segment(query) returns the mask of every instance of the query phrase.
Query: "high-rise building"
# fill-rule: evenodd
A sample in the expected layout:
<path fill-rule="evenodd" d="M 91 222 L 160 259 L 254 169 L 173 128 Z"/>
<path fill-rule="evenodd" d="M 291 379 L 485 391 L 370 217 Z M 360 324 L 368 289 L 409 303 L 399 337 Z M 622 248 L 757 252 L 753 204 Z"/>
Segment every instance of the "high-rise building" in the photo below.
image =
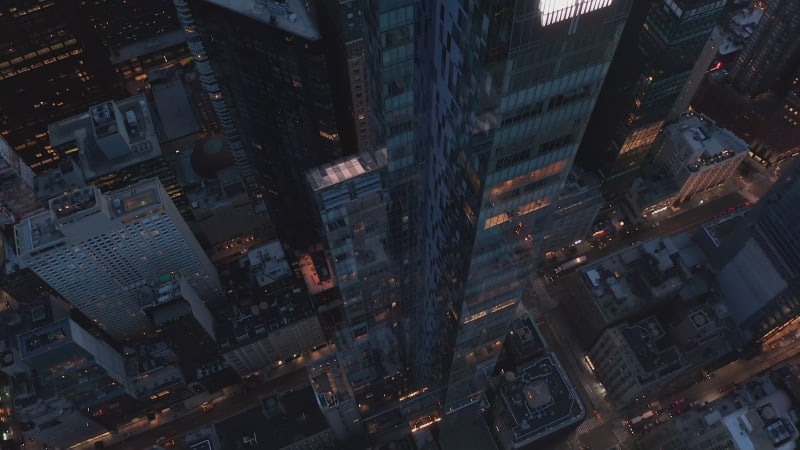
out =
<path fill-rule="evenodd" d="M 70 315 L 70 308 L 61 300 L 51 296 L 43 296 L 14 310 L 8 309 L 3 311 L 4 322 L 2 332 L 7 343 L 2 368 L 4 373 L 30 387 L 16 392 L 14 402 L 15 418 L 21 422 L 32 422 L 39 426 L 27 431 L 25 435 L 51 445 L 66 446 L 97 434 L 100 424 L 108 425 L 120 419 L 120 412 L 132 403 L 132 383 L 129 379 L 123 354 L 95 334 L 91 328 Z M 117 407 L 115 412 L 106 407 L 115 402 Z M 43 400 L 53 408 L 42 407 Z"/>
<path fill-rule="evenodd" d="M 89 29 L 94 37 L 106 48 L 113 52 L 126 45 L 139 41 L 149 40 L 162 33 L 178 30 L 180 26 L 176 17 L 176 11 L 171 0 L 152 0 L 145 2 L 131 2 L 124 0 L 83 0 L 77 4 L 77 11 L 79 18 L 85 21 L 79 25 Z"/>
<path fill-rule="evenodd" d="M 393 260 L 387 247 L 390 233 L 386 149 L 370 153 L 364 153 L 313 169 L 306 174 L 320 213 L 320 226 L 337 278 L 343 321 L 336 334 L 337 349 L 348 373 L 351 388 L 361 404 L 372 410 L 376 407 L 367 399 L 369 393 L 379 389 L 389 393 L 393 399 L 404 395 L 406 379 L 404 337 L 399 325 L 403 319 L 401 279 L 408 266 Z"/>
<path fill-rule="evenodd" d="M 445 415 L 479 402 L 529 277 L 543 257 L 542 243 L 544 227 L 562 190 L 617 45 L 632 2 L 589 0 L 573 2 L 552 2 L 452 5 L 432 11 L 429 22 L 422 23 L 420 41 L 429 47 L 419 53 L 421 87 L 416 112 L 420 118 L 415 147 L 421 151 L 426 174 L 427 196 L 421 219 L 421 283 L 413 309 L 417 379 L 427 384 L 446 385 Z"/>
<path fill-rule="evenodd" d="M 335 46 L 332 50 L 333 59 L 329 62 L 335 69 L 334 79 L 338 89 L 349 88 L 350 102 L 344 106 L 348 108 L 355 130 L 355 143 L 360 151 L 374 150 L 374 126 L 370 113 L 372 108 L 368 82 L 371 78 L 367 74 L 368 69 L 366 51 L 369 36 L 365 33 L 366 19 L 362 0 L 329 0 L 321 3 L 322 11 L 334 17 L 334 20 L 324 20 L 320 22 L 321 31 L 335 39 L 325 39 Z M 350 127 L 341 127 L 340 132 L 346 133 Z"/>
<path fill-rule="evenodd" d="M 790 0 L 772 0 L 766 3 L 766 8 L 745 47 L 738 56 L 736 61 L 730 72 L 734 87 L 738 90 L 749 95 L 756 95 L 765 91 L 781 76 L 789 76 L 800 58 L 800 3 Z"/>
<path fill-rule="evenodd" d="M 796 330 L 800 311 L 800 216 L 796 206 L 800 198 L 800 164 L 793 163 L 767 194 L 742 221 L 735 232 L 722 243 L 721 268 L 718 279 L 721 296 L 733 319 L 745 335 L 745 340 L 761 342 L 781 337 Z"/>
<path fill-rule="evenodd" d="M 74 11 L 64 2 L 41 2 L 34 0 L 24 0 L 18 2 L 4 3 L 0 12 L 0 91 L 4 93 L 0 99 L 0 140 L 5 140 L 13 151 L 9 156 L 11 166 L 19 172 L 20 159 L 36 173 L 58 165 L 61 156 L 49 144 L 47 137 L 47 124 L 87 110 L 89 106 L 111 97 L 111 90 L 103 87 L 101 81 L 110 68 L 100 52 L 88 45 L 74 25 Z"/>
<path fill-rule="evenodd" d="M 312 211 L 305 187 L 305 170 L 332 161 L 355 149 L 352 142 L 342 142 L 341 126 L 353 127 L 353 121 L 336 107 L 349 99 L 344 92 L 335 91 L 331 84 L 329 47 L 324 41 L 311 5 L 298 0 L 283 2 L 269 1 L 224 1 L 210 0 L 192 3 L 190 12 L 196 21 L 207 56 L 214 64 L 221 89 L 220 94 L 228 98 L 238 121 L 246 150 L 264 185 L 271 189 L 268 199 L 284 239 L 296 245 L 315 243 Z"/>
<path fill-rule="evenodd" d="M 635 179 L 625 199 L 636 217 L 641 217 L 651 222 L 661 221 L 670 207 L 679 207 L 696 195 L 729 179 L 747 155 L 749 148 L 747 143 L 727 129 L 721 128 L 705 115 L 689 111 L 669 125 L 664 128 L 660 137 L 654 144 L 650 154 L 654 163 L 643 172 L 642 177 Z"/>
<path fill-rule="evenodd" d="M 345 368 L 350 385 L 364 385 L 385 397 L 402 402 L 434 397 L 437 401 L 404 407 L 405 414 L 423 413 L 426 425 L 480 401 L 529 277 L 543 253 L 544 228 L 567 179 L 577 149 L 617 45 L 632 2 L 623 0 L 587 0 L 561 4 L 543 1 L 524 4 L 479 2 L 424 5 L 409 1 L 365 5 L 370 102 L 378 151 L 308 171 L 307 175 L 316 197 L 347 317 L 346 329 L 358 358 Z M 395 376 L 394 384 L 368 383 L 368 379 Z M 399 372 L 382 372 L 400 363 Z M 351 327 L 361 321 L 366 327 Z"/>
<path fill-rule="evenodd" d="M 216 271 L 158 180 L 152 179 L 104 195 L 92 185 L 50 200 L 48 211 L 27 218 L 15 227 L 16 247 L 20 265 L 29 267 L 64 298 L 115 338 L 129 338 L 147 331 L 151 328 L 142 308 L 142 301 L 150 297 L 149 285 L 162 274 L 174 272 L 180 274 L 204 302 L 213 303 L 221 298 L 222 292 Z"/>
<path fill-rule="evenodd" d="M 575 167 L 566 180 L 563 190 L 554 205 L 554 212 L 547 226 L 547 232 L 544 237 L 543 248 L 547 251 L 557 251 L 562 248 L 567 248 L 587 238 L 591 232 L 591 229 L 604 202 L 600 189 L 599 180 L 592 174 L 584 172 Z"/>
<path fill-rule="evenodd" d="M 658 135 L 665 121 L 675 118 L 685 110 L 717 51 L 721 35 L 711 34 L 725 5 L 726 0 L 652 0 L 637 37 L 638 44 L 629 57 L 621 57 L 618 63 L 625 64 L 623 77 L 628 78 L 632 69 L 636 75 L 632 86 L 626 86 L 633 92 L 611 92 L 593 120 L 593 126 L 611 126 L 615 131 L 608 152 L 595 142 L 589 141 L 584 142 L 582 151 L 584 160 L 597 160 L 589 165 L 600 167 L 606 180 L 622 176 L 638 169 Z M 621 116 L 613 117 L 614 124 L 608 124 L 603 115 L 615 111 L 620 99 L 628 102 Z M 593 157 L 598 152 L 608 157 Z"/>
<path fill-rule="evenodd" d="M 52 124 L 47 128 L 51 146 L 61 154 L 77 156 L 80 172 L 86 183 L 96 186 L 103 192 L 119 189 L 156 176 L 185 218 L 191 217 L 189 204 L 177 182 L 175 171 L 163 156 L 156 127 L 157 120 L 153 116 L 150 103 L 144 94 L 116 101 L 107 101 L 91 107 L 88 111 Z"/>

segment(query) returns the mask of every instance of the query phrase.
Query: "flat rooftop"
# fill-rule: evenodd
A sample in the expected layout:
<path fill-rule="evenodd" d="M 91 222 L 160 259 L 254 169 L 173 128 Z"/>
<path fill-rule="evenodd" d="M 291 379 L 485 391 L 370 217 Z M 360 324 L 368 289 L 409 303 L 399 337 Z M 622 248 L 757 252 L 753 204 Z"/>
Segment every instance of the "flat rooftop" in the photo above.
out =
<path fill-rule="evenodd" d="M 45 247 L 65 237 L 58 226 L 61 221 L 68 220 L 74 215 L 89 210 L 94 210 L 99 206 L 100 196 L 99 191 L 92 185 L 51 199 L 49 203 L 49 209 L 20 221 L 15 227 L 15 236 L 18 256 L 29 253 Z"/>
<path fill-rule="evenodd" d="M 321 409 L 325 409 L 338 407 L 341 401 L 350 396 L 348 384 L 339 362 L 335 355 L 330 355 L 307 366 L 308 375 L 318 404 Z"/>
<path fill-rule="evenodd" d="M 51 124 L 48 128 L 51 146 L 56 147 L 77 145 L 81 171 L 87 181 L 127 167 L 161 156 L 161 150 L 146 95 L 142 94 L 117 101 L 109 101 L 93 106 L 88 112 Z"/>
<path fill-rule="evenodd" d="M 8 222 L 11 223 L 43 210 L 43 206 L 38 200 L 34 192 L 10 166 L 6 162 L 4 159 L 0 158 L 0 223 Z M 5 216 L 10 213 L 13 216 Z"/>
<path fill-rule="evenodd" d="M 679 370 L 684 365 L 680 354 L 675 346 L 668 343 L 663 329 L 658 321 L 653 315 L 633 324 L 619 326 L 619 331 L 641 367 L 641 372 L 637 375 L 640 383 L 645 384 Z"/>
<path fill-rule="evenodd" d="M 199 132 L 200 128 L 189 100 L 188 94 L 184 85 L 177 73 L 173 73 L 167 78 L 158 82 L 151 80 L 151 89 L 162 132 L 162 141 L 167 143 Z"/>
<path fill-rule="evenodd" d="M 282 395 L 271 395 L 263 398 L 261 407 L 252 409 L 214 425 L 221 445 L 224 449 L 246 448 L 257 450 L 276 450 L 286 448 L 294 443 L 327 430 L 329 427 L 316 402 L 311 387 L 305 387 Z M 257 441 L 241 447 L 242 438 L 256 434 Z M 325 448 L 321 442 L 312 448 Z"/>
<path fill-rule="evenodd" d="M 526 315 L 513 321 L 511 325 L 511 329 L 509 337 L 521 352 L 527 355 L 532 355 L 544 351 L 545 345 L 530 315 Z"/>
<path fill-rule="evenodd" d="M 555 354 L 551 353 L 520 369 L 513 381 L 507 381 L 500 385 L 499 393 L 505 407 L 509 412 L 508 421 L 516 442 L 525 441 L 532 442 L 572 425 L 580 423 L 585 418 L 585 408 Z"/>
<path fill-rule="evenodd" d="M 218 315 L 218 320 L 215 329 L 216 338 L 224 352 L 266 337 L 271 332 L 313 316 L 314 312 L 311 301 L 307 293 L 295 284 L 293 279 L 288 279 L 284 287 L 265 292 L 258 288 L 252 291 L 252 296 L 237 306 L 239 314 L 223 313 L 228 315 L 227 321 Z"/>
<path fill-rule="evenodd" d="M 31 358 L 58 348 L 72 342 L 70 323 L 69 319 L 64 319 L 20 335 L 18 336 L 20 353 L 23 359 Z"/>
<path fill-rule="evenodd" d="M 336 279 L 331 262 L 326 257 L 314 257 L 310 254 L 306 254 L 301 257 L 299 261 L 300 270 L 305 284 L 309 293 L 313 295 L 332 289 L 336 286 Z"/>
<path fill-rule="evenodd" d="M 250 269 L 254 276 L 259 287 L 263 287 L 276 282 L 292 274 L 292 272 L 280 241 L 275 240 L 248 250 L 248 259 L 250 263 Z"/>
<path fill-rule="evenodd" d="M 108 209 L 112 219 L 146 210 L 151 210 L 163 205 L 162 189 L 159 188 L 157 179 L 150 179 L 125 188 L 110 192 L 105 195 L 105 199 L 108 205 Z"/>
<path fill-rule="evenodd" d="M 387 151 L 385 148 L 371 153 L 366 153 L 341 159 L 332 163 L 317 167 L 306 172 L 307 179 L 313 191 L 317 191 L 348 180 L 361 175 L 378 170 L 387 165 Z"/>
<path fill-rule="evenodd" d="M 654 303 L 665 300 L 678 293 L 684 284 L 684 271 L 705 262 L 702 252 L 687 236 L 679 235 L 675 237 L 656 238 L 597 261 L 582 268 L 579 273 L 597 309 L 601 313 L 608 324 L 620 321 L 636 313 L 650 302 Z"/>
<path fill-rule="evenodd" d="M 133 58 L 145 55 L 165 49 L 176 45 L 185 44 L 185 34 L 181 28 L 176 30 L 160 34 L 150 39 L 138 41 L 128 45 L 118 48 L 115 53 L 109 59 L 113 65 L 125 62 Z"/>
<path fill-rule="evenodd" d="M 320 38 L 320 33 L 314 20 L 302 0 L 288 0 L 284 3 L 268 0 L 261 1 L 253 0 L 206 0 L 207 2 L 232 11 L 284 31 L 291 33 L 309 40 L 316 40 Z"/>

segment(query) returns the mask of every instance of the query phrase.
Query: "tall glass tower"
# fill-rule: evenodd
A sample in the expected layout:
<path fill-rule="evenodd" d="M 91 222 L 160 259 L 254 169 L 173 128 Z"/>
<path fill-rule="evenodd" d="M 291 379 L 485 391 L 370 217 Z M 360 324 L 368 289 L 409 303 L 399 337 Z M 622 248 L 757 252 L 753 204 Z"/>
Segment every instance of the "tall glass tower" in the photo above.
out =
<path fill-rule="evenodd" d="M 397 347 L 405 367 L 402 383 L 405 391 L 396 392 L 406 414 L 413 409 L 407 400 L 431 398 L 443 416 L 480 402 L 511 321 L 518 314 L 522 292 L 540 257 L 552 206 L 561 193 L 631 7 L 631 0 L 511 1 L 450 1 L 442 3 L 370 1 L 365 5 L 365 48 L 371 115 L 379 164 L 372 164 L 375 154 L 310 171 L 307 176 L 317 197 L 330 248 L 335 248 L 334 262 L 337 279 L 351 293 L 354 275 L 363 282 L 392 288 L 382 302 L 366 301 L 365 307 L 377 308 L 367 317 L 393 317 L 385 322 L 392 333 L 372 337 L 374 327 L 366 327 L 366 336 L 353 334 L 353 340 L 384 342 Z M 358 240 L 372 229 L 388 271 L 369 273 Z M 367 203 L 356 187 L 380 180 Z M 356 379 L 365 379 L 364 364 L 359 364 Z M 392 277 L 380 282 L 373 276 Z M 386 205 L 376 210 L 375 200 Z"/>
<path fill-rule="evenodd" d="M 419 379 L 427 383 L 447 385 L 443 412 L 449 414 L 480 400 L 529 277 L 543 253 L 540 246 L 551 207 L 562 190 L 617 45 L 631 5 L 627 0 L 587 0 L 563 2 L 450 2 L 436 9 L 421 27 L 429 47 L 420 54 L 423 86 L 430 86 L 419 109 L 426 119 L 418 131 L 418 145 L 426 172 L 427 196 L 421 219 L 422 285 L 414 310 L 414 323 L 418 325 L 415 359 Z"/>

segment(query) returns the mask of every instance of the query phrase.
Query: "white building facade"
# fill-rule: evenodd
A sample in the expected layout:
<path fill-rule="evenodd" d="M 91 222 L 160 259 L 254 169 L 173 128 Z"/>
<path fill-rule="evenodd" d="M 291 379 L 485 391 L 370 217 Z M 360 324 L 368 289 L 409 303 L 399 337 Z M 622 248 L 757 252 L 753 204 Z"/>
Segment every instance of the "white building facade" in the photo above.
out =
<path fill-rule="evenodd" d="M 92 185 L 49 200 L 49 210 L 26 219 L 15 227 L 15 235 L 20 264 L 30 268 L 55 289 L 60 295 L 116 338 L 129 338 L 147 331 L 151 327 L 141 308 L 143 303 L 152 299 L 152 283 L 165 273 L 179 273 L 205 303 L 221 300 L 222 292 L 216 271 L 158 180 L 153 179 L 103 195 Z"/>

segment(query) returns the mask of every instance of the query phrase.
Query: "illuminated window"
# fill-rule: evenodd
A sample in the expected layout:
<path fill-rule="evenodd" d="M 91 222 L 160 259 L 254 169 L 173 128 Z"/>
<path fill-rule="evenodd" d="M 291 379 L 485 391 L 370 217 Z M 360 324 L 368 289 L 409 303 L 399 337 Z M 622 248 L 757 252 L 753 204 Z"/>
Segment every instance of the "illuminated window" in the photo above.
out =
<path fill-rule="evenodd" d="M 545 26 L 566 20 L 579 15 L 587 13 L 609 6 L 613 0 L 540 0 L 539 7 L 542 23 Z"/>

